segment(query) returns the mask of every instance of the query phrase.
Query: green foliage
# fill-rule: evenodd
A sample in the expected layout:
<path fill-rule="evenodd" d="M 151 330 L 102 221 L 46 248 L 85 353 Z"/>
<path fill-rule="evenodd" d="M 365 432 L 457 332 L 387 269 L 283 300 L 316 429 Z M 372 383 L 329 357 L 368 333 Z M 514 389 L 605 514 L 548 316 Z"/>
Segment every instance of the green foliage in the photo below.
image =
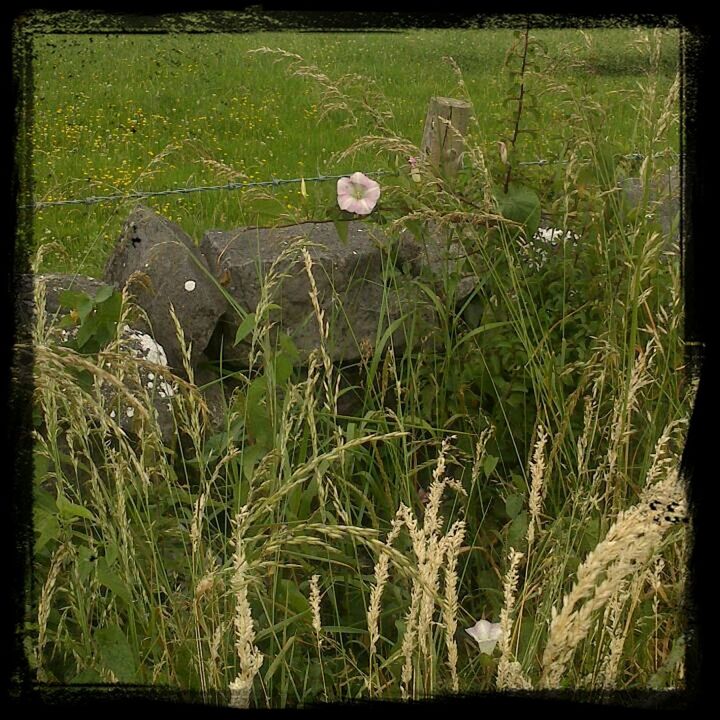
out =
<path fill-rule="evenodd" d="M 61 293 L 59 298 L 60 306 L 69 309 L 70 313 L 64 316 L 60 322 L 60 327 L 67 328 L 76 328 L 76 332 L 67 344 L 74 349 L 84 354 L 95 354 L 108 344 L 115 336 L 121 310 L 121 294 L 109 286 L 103 286 L 97 290 L 94 297 L 80 291 L 66 290 Z"/>

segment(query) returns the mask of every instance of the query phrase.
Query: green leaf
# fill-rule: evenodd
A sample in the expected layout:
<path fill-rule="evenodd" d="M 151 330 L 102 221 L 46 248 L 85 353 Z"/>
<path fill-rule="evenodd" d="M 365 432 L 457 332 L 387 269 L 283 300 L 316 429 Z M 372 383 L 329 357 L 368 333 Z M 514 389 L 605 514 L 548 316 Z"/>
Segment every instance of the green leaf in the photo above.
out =
<path fill-rule="evenodd" d="M 256 444 L 251 446 L 247 446 L 244 450 L 242 456 L 242 461 L 243 475 L 248 482 L 251 481 L 255 467 L 262 458 L 266 454 L 264 448 Z"/>
<path fill-rule="evenodd" d="M 89 297 L 85 296 L 79 303 L 76 308 L 82 322 L 86 321 L 85 320 L 95 307 L 93 300 Z"/>
<path fill-rule="evenodd" d="M 293 644 L 297 636 L 295 635 L 290 635 L 279 652 L 276 654 L 265 675 L 264 680 L 265 685 L 267 685 L 280 665 L 283 661 L 287 662 L 285 656 Z"/>
<path fill-rule="evenodd" d="M 333 223 L 340 239 L 343 244 L 347 244 L 348 233 L 349 229 L 349 225 L 347 221 L 343 221 L 333 220 Z"/>
<path fill-rule="evenodd" d="M 98 349 L 98 350 L 108 344 L 113 337 L 115 328 L 110 324 L 103 322 L 98 324 L 94 336 L 95 343 Z"/>
<path fill-rule="evenodd" d="M 498 457 L 487 455 L 483 463 L 483 469 L 486 476 L 488 478 L 497 465 L 498 461 Z"/>
<path fill-rule="evenodd" d="M 505 502 L 505 509 L 508 516 L 511 519 L 515 518 L 522 510 L 524 503 L 524 496 L 517 494 L 509 495 Z"/>
<path fill-rule="evenodd" d="M 113 287 L 108 285 L 104 285 L 98 289 L 95 295 L 94 302 L 97 304 L 103 303 L 111 297 L 113 293 Z"/>
<path fill-rule="evenodd" d="M 256 317 L 255 313 L 248 313 L 238 327 L 234 341 L 234 346 L 237 346 L 248 334 L 254 330 L 256 322 Z"/>
<path fill-rule="evenodd" d="M 132 650 L 124 633 L 118 625 L 114 625 L 95 631 L 94 638 L 99 650 L 100 658 L 105 667 L 115 675 L 120 683 L 133 683 L 137 678 L 137 668 L 135 660 L 135 654 Z"/>
<path fill-rule="evenodd" d="M 33 456 L 33 472 L 34 484 L 38 485 L 44 481 L 49 470 L 50 466 L 50 459 L 43 453 L 39 452 L 35 452 Z"/>
<path fill-rule="evenodd" d="M 34 545 L 35 554 L 37 553 L 50 541 L 54 541 L 59 538 L 61 530 L 57 515 L 44 512 L 35 512 L 35 531 L 37 535 Z"/>
<path fill-rule="evenodd" d="M 515 517 L 511 523 L 508 532 L 508 544 L 516 549 L 523 543 L 527 533 L 528 523 L 528 515 L 527 511 L 523 511 Z"/>
<path fill-rule="evenodd" d="M 93 316 L 83 321 L 78 330 L 76 337 L 77 348 L 82 349 L 95 334 L 97 327 L 97 321 Z"/>
<path fill-rule="evenodd" d="M 293 364 L 290 358 L 283 353 L 278 353 L 275 358 L 275 381 L 277 386 L 283 386 L 288 380 L 292 376 Z"/>
<path fill-rule="evenodd" d="M 120 598 L 130 607 L 132 600 L 131 595 L 126 585 L 117 574 L 114 573 L 110 568 L 105 557 L 102 557 L 97 560 L 97 578 L 100 583 L 109 589 L 112 593 Z"/>
<path fill-rule="evenodd" d="M 282 608 L 287 608 L 297 616 L 305 614 L 310 615 L 310 608 L 308 600 L 299 590 L 295 582 L 285 579 L 279 579 L 277 582 L 277 588 L 275 598 L 275 602 Z"/>
<path fill-rule="evenodd" d="M 60 517 L 64 520 L 71 522 L 81 517 L 89 520 L 93 522 L 98 522 L 92 512 L 83 506 L 72 503 L 63 495 L 59 493 L 56 502 Z"/>
<path fill-rule="evenodd" d="M 115 324 L 119 321 L 122 303 L 121 295 L 115 291 L 114 293 L 101 303 L 97 304 L 96 311 L 99 317 L 106 321 Z"/>
<path fill-rule="evenodd" d="M 59 294 L 58 299 L 60 306 L 71 309 L 76 309 L 83 300 L 88 300 L 88 295 L 80 291 L 64 290 Z"/>
<path fill-rule="evenodd" d="M 540 223 L 541 205 L 537 193 L 529 187 L 516 183 L 510 182 L 507 194 L 500 189 L 496 193 L 496 198 L 502 214 L 505 218 L 524 226 L 526 237 L 532 237 L 536 232 Z"/>
<path fill-rule="evenodd" d="M 506 326 L 511 324 L 510 321 L 502 321 L 500 322 L 486 323 L 486 324 L 476 328 L 468 333 L 462 336 L 461 340 L 455 345 L 456 349 L 469 340 L 485 332 L 501 327 Z"/>
<path fill-rule="evenodd" d="M 287 334 L 283 332 L 279 332 L 278 341 L 280 348 L 285 355 L 294 363 L 298 361 L 300 356 L 297 347 L 291 337 Z"/>
<path fill-rule="evenodd" d="M 118 548 L 116 543 L 110 539 L 105 542 L 105 560 L 108 567 L 112 566 L 118 556 Z"/>
<path fill-rule="evenodd" d="M 406 221 L 405 225 L 407 228 L 418 242 L 421 242 L 424 236 L 425 223 L 421 220 L 409 220 L 411 221 Z"/>

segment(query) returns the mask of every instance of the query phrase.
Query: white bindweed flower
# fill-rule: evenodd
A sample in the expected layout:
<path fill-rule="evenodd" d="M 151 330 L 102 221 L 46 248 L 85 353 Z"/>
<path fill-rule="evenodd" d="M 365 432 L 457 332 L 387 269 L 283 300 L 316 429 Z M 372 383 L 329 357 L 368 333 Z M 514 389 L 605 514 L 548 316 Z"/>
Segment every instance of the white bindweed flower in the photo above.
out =
<path fill-rule="evenodd" d="M 481 619 L 472 627 L 465 631 L 478 643 L 480 651 L 487 654 L 492 654 L 495 647 L 502 634 L 501 623 L 492 623 L 486 620 Z"/>
<path fill-rule="evenodd" d="M 337 183 L 337 195 L 339 207 L 343 210 L 361 215 L 367 215 L 372 212 L 380 196 L 380 187 L 378 183 L 372 180 L 360 172 L 355 172 L 348 178 L 340 178 Z"/>

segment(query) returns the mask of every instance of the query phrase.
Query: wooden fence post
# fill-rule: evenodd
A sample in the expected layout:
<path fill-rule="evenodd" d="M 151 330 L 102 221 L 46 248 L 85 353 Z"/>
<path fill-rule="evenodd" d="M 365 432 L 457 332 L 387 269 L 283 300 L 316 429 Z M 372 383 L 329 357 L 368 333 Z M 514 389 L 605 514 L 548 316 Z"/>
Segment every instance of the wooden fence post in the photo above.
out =
<path fill-rule="evenodd" d="M 438 97 L 431 97 L 426 118 L 421 148 L 435 170 L 447 177 L 453 177 L 462 165 L 462 156 L 465 147 L 464 138 L 468 126 L 471 113 L 471 103 L 464 101 L 450 98 Z"/>

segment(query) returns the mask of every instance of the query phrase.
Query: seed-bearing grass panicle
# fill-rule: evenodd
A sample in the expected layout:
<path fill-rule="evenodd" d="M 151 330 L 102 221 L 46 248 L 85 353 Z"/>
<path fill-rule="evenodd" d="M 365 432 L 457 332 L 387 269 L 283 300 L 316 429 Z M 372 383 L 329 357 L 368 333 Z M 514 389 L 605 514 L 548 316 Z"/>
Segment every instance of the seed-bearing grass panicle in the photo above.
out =
<path fill-rule="evenodd" d="M 289 270 L 282 270 L 293 263 L 297 258 L 300 252 L 307 244 L 307 239 L 301 236 L 292 238 L 273 261 L 264 276 L 259 277 L 260 289 L 258 301 L 255 308 L 255 320 L 250 342 L 250 349 L 248 357 L 248 372 L 252 371 L 263 354 L 270 354 L 272 350 L 270 331 L 275 324 L 270 320 L 270 313 L 275 305 L 273 301 L 275 291 L 279 286 L 282 280 L 290 276 Z"/>
<path fill-rule="evenodd" d="M 322 629 L 320 609 L 321 596 L 320 595 L 319 582 L 320 576 L 314 573 L 310 580 L 310 592 L 309 603 L 312 614 L 312 625 L 316 635 L 318 651 L 319 657 L 321 653 L 322 641 Z"/>
<path fill-rule="evenodd" d="M 238 674 L 230 684 L 230 706 L 236 708 L 248 708 L 250 693 L 254 679 L 263 663 L 263 656 L 255 645 L 255 634 L 248 596 L 249 576 L 244 547 L 244 532 L 248 510 L 246 505 L 235 519 L 235 547 L 233 555 L 234 572 L 232 582 L 232 588 L 235 598 L 235 645 L 238 662 Z"/>
<path fill-rule="evenodd" d="M 535 535 L 535 528 L 540 529 L 540 515 L 543 497 L 545 464 L 544 450 L 547 439 L 547 434 L 542 425 L 539 425 L 537 431 L 537 439 L 532 460 L 530 464 L 531 487 L 530 491 L 529 504 L 530 518 L 527 533 L 527 537 L 528 555 L 533 543 Z"/>
<path fill-rule="evenodd" d="M 511 648 L 514 622 L 513 613 L 518 590 L 519 574 L 519 565 L 524 555 L 511 547 L 508 556 L 508 567 L 503 584 L 503 606 L 500 613 L 500 619 L 501 635 L 499 641 L 501 654 L 498 664 L 498 670 L 496 684 L 497 690 L 522 689 L 532 689 L 530 682 L 524 677 L 520 664 L 514 658 L 514 654 Z"/>
<path fill-rule="evenodd" d="M 632 431 L 631 416 L 638 408 L 638 394 L 641 389 L 653 382 L 652 376 L 648 373 L 654 354 L 654 344 L 652 339 L 648 342 L 644 351 L 640 351 L 632 368 L 629 379 L 621 389 L 615 401 L 612 420 L 608 427 L 612 428 L 608 442 L 608 453 L 605 462 L 597 468 L 592 481 L 593 488 L 604 484 L 604 495 L 609 508 L 617 508 L 620 498 L 618 494 L 621 483 L 614 482 L 616 478 L 617 465 L 622 449 L 627 447 Z"/>
<path fill-rule="evenodd" d="M 333 364 L 327 350 L 327 344 L 329 333 L 329 323 L 326 319 L 324 310 L 320 307 L 318 288 L 312 271 L 313 263 L 307 248 L 303 247 L 302 252 L 305 269 L 310 285 L 309 295 L 318 325 L 320 342 L 319 347 L 319 352 L 324 371 L 323 378 L 323 387 L 325 391 L 325 407 L 331 414 L 337 414 L 337 392 L 333 392 Z"/>
<path fill-rule="evenodd" d="M 447 662 L 451 675 L 452 688 L 455 693 L 459 692 L 459 682 L 457 670 L 458 654 L 455 636 L 457 629 L 457 621 L 459 610 L 457 562 L 459 554 L 465 535 L 466 527 L 464 521 L 460 520 L 455 523 L 451 529 L 443 539 L 445 560 L 444 568 L 445 594 L 442 605 L 442 611 L 447 651 L 448 657 Z"/>
<path fill-rule="evenodd" d="M 624 578 L 620 583 L 617 590 L 607 603 L 603 615 L 602 632 L 608 636 L 607 647 L 605 654 L 600 663 L 598 679 L 591 678 L 590 685 L 597 684 L 606 689 L 612 689 L 615 685 L 619 662 L 622 656 L 622 652 L 626 637 L 627 623 L 623 625 L 622 621 L 628 596 L 633 597 L 629 587 L 630 583 Z M 633 585 L 637 585 L 638 579 L 643 580 L 642 575 L 636 575 L 633 579 Z"/>
<path fill-rule="evenodd" d="M 428 495 L 423 526 L 419 527 L 410 509 L 403 505 L 398 509 L 409 534 L 417 564 L 417 570 L 413 578 L 410 605 L 406 618 L 406 625 L 400 654 L 405 658 L 401 674 L 401 693 L 404 698 L 415 697 L 415 648 L 419 648 L 418 668 L 425 668 L 423 687 L 426 694 L 432 692 L 434 682 L 432 649 L 433 617 L 435 606 L 439 598 L 439 572 L 450 556 L 453 563 L 450 576 L 446 576 L 446 588 L 449 592 L 449 601 L 445 600 L 445 625 L 456 626 L 455 587 L 453 573 L 457 555 L 465 530 L 463 521 L 456 521 L 444 537 L 438 534 L 445 520 L 439 514 L 441 498 L 445 487 L 449 485 L 465 496 L 465 491 L 457 481 L 444 478 L 447 454 L 452 440 L 455 436 L 443 440 Z M 453 653 L 453 641 L 447 643 L 449 651 Z M 450 663 L 456 658 L 453 654 Z"/>
<path fill-rule="evenodd" d="M 325 700 L 327 701 L 327 690 L 326 686 L 322 650 L 323 640 L 322 633 L 321 610 L 321 597 L 319 584 L 320 576 L 314 573 L 310 580 L 310 595 L 308 600 L 312 615 L 312 624 L 315 635 L 319 662 L 323 683 Z"/>
<path fill-rule="evenodd" d="M 223 470 L 242 452 L 236 447 L 232 446 L 228 446 L 227 450 L 215 467 L 209 479 L 203 482 L 203 487 L 194 505 L 193 515 L 191 520 L 190 533 L 192 552 L 193 556 L 199 555 L 205 511 L 208 496 L 212 488 L 219 479 Z"/>
<path fill-rule="evenodd" d="M 640 502 L 626 511 L 621 511 L 605 537 L 588 556 L 577 571 L 577 579 L 572 589 L 565 597 L 560 611 L 553 607 L 549 636 L 543 655 L 541 685 L 545 688 L 557 688 L 577 647 L 590 631 L 598 610 L 603 607 L 618 589 L 625 578 L 642 570 L 659 545 L 665 533 L 680 519 L 684 518 L 685 508 L 684 491 L 679 481 L 677 470 L 673 470 L 664 479 L 643 490 Z"/>
<path fill-rule="evenodd" d="M 69 552 L 65 545 L 60 545 L 54 553 L 47 576 L 41 590 L 37 616 L 38 630 L 38 637 L 35 649 L 35 660 L 41 682 L 45 674 L 43 658 L 44 647 L 47 641 L 47 631 L 48 621 L 56 588 L 57 580 Z"/>
<path fill-rule="evenodd" d="M 389 550 L 401 531 L 407 508 L 402 504 L 391 523 L 391 530 L 380 553 L 374 569 L 375 582 L 370 592 L 370 600 L 367 612 L 367 621 L 369 636 L 369 656 L 368 689 L 372 697 L 373 687 L 374 660 L 380 633 L 379 622 L 380 622 L 382 594 L 389 577 L 390 551 Z"/>
<path fill-rule="evenodd" d="M 479 481 L 482 470 L 482 464 L 484 460 L 487 443 L 494 432 L 494 428 L 491 426 L 481 432 L 475 444 L 473 464 L 471 473 L 472 485 L 474 488 Z"/>

